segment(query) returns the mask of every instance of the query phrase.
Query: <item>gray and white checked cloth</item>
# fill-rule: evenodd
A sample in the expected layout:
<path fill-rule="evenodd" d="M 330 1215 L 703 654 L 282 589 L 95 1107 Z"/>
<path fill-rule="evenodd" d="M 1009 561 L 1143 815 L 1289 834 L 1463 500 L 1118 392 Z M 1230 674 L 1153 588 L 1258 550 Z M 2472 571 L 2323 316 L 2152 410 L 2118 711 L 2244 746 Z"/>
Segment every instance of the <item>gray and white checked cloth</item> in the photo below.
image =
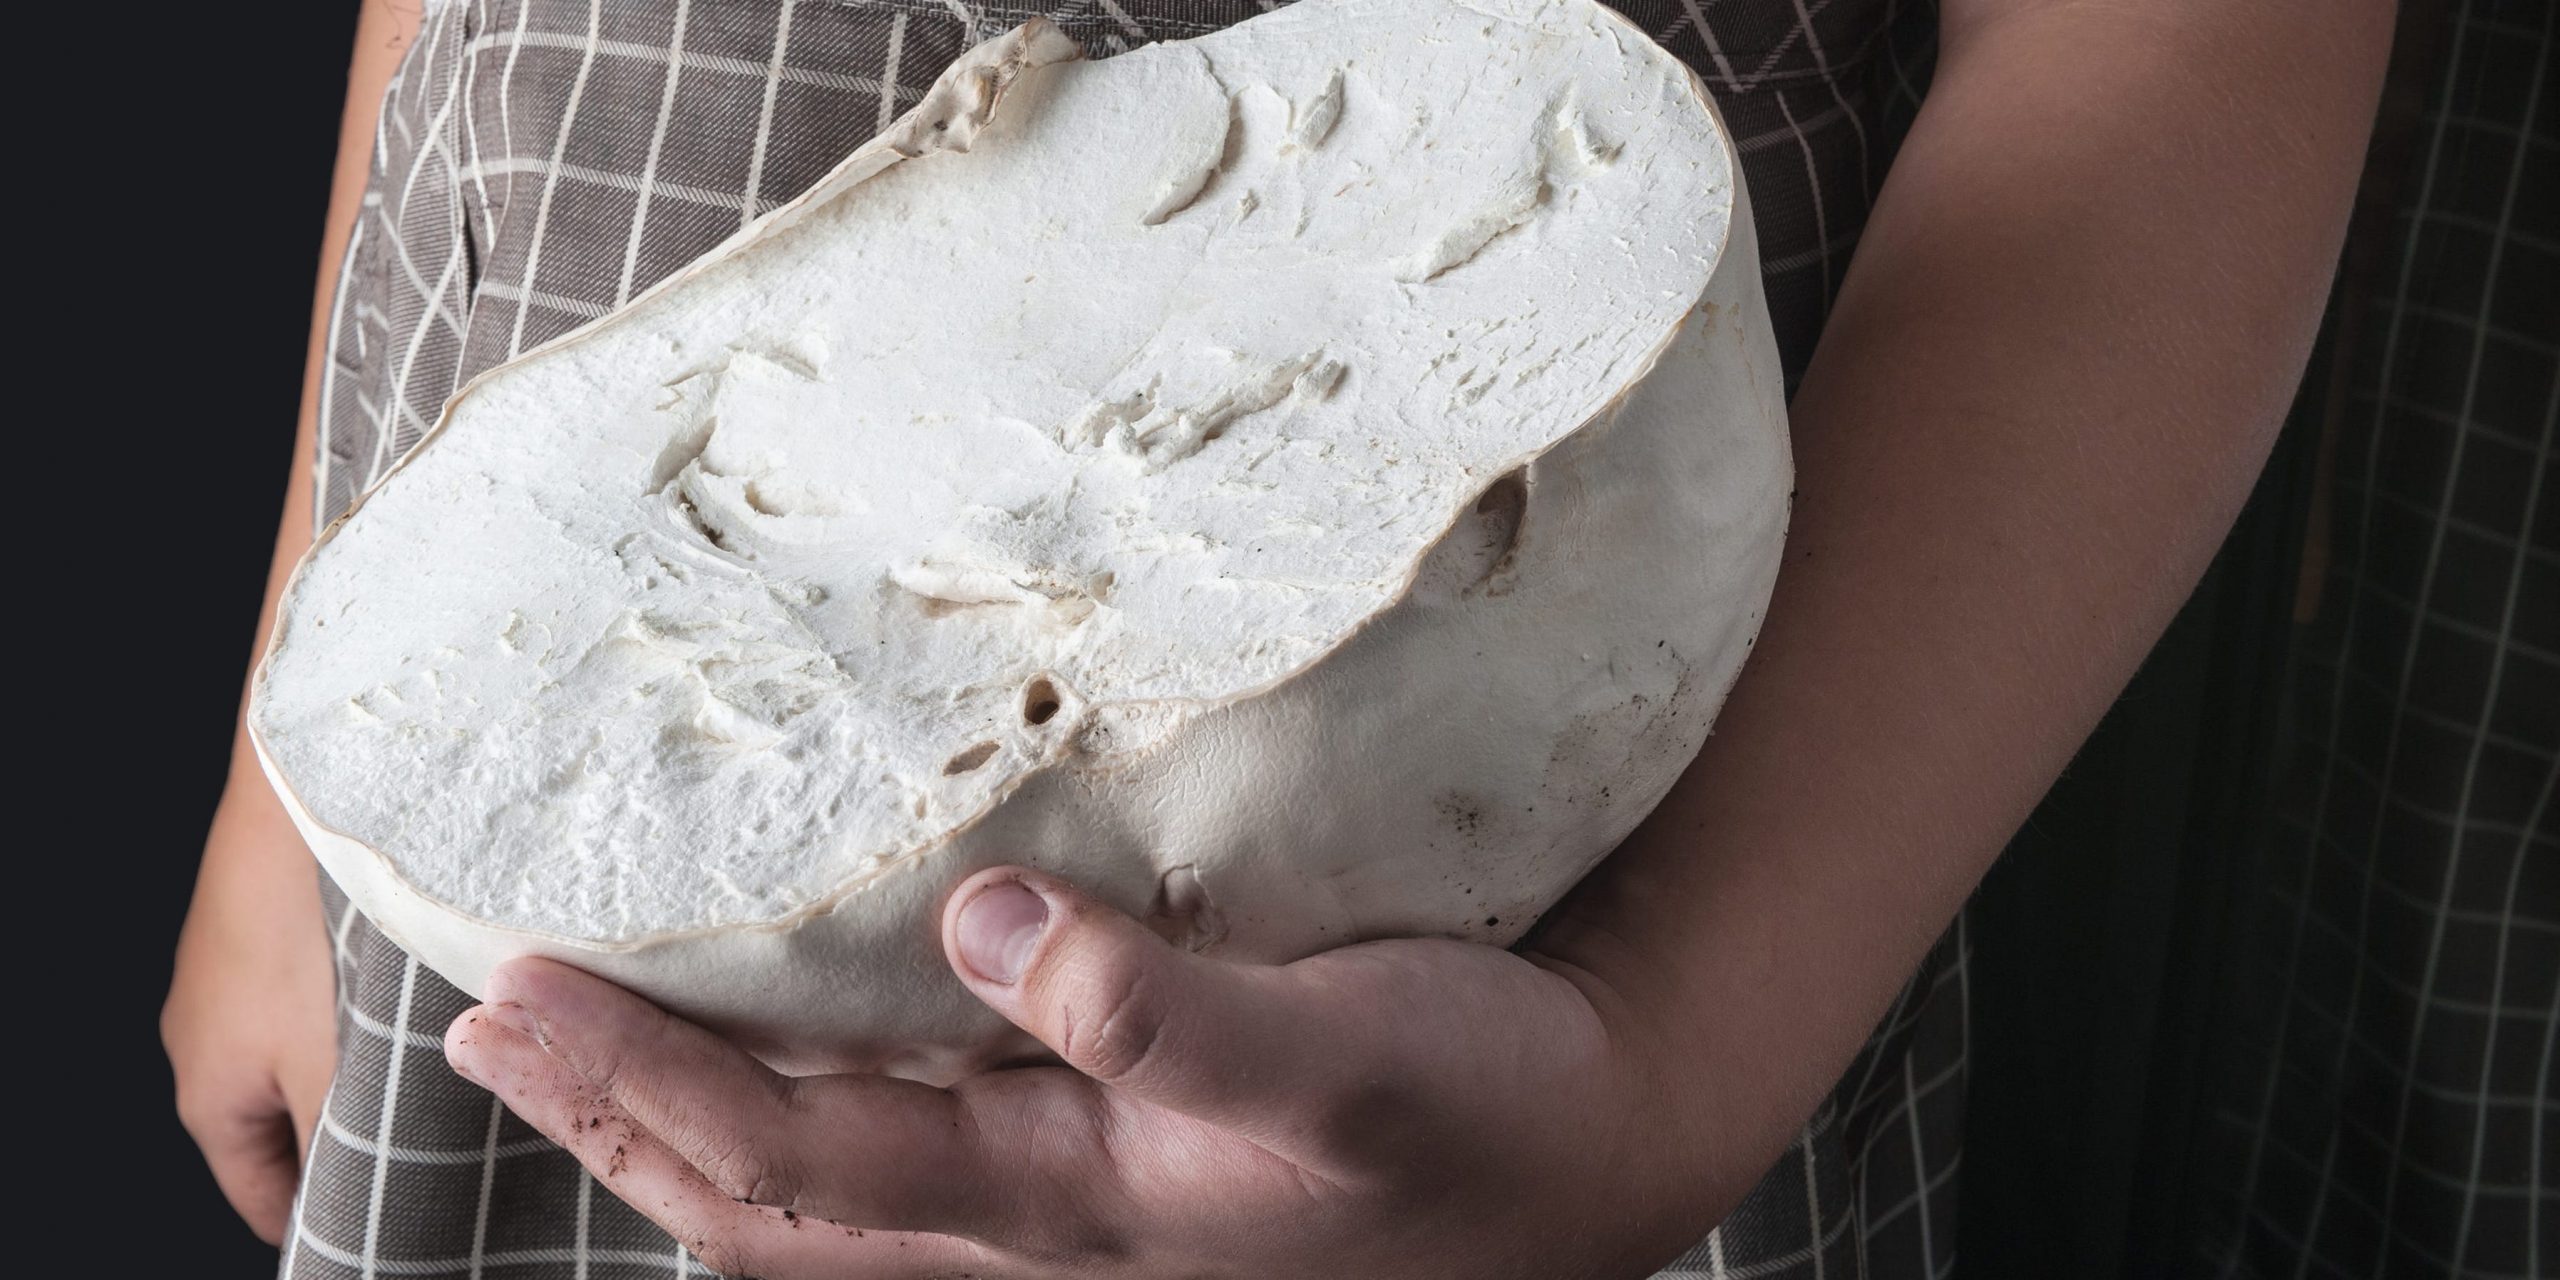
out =
<path fill-rule="evenodd" d="M 2523 1279 L 2560 1276 L 2560 743 L 2560 271 L 2560 88 L 2554 85 L 2559 7 L 2546 0 L 2458 0 L 2410 13 L 2385 121 L 2332 321 L 2334 380 L 2308 389 L 2296 424 L 2324 427 L 2330 494 L 2313 514 L 2328 557 L 2293 635 L 2280 715 L 2276 796 L 2238 902 L 2225 1012 L 2236 1028 L 2219 1048 L 2190 1167 L 2203 1192 L 2186 1230 L 2202 1276 Z"/>
<path fill-rule="evenodd" d="M 962 49 L 1036 14 L 1052 18 L 1097 56 L 1220 28 L 1275 6 L 1267 0 L 1090 0 L 1005 4 L 966 0 L 434 0 L 385 100 L 370 180 L 330 313 L 318 453 L 317 514 L 324 523 L 423 435 L 446 396 L 472 374 L 605 313 L 799 191 L 911 104 Z M 595 1184 L 574 1162 L 444 1065 L 439 1036 L 469 1000 L 386 941 L 331 888 L 326 893 L 338 956 L 341 1058 L 314 1144 L 282 1265 L 290 1280 L 391 1277 L 591 1280 L 708 1275 L 673 1241 Z M 1791 387 L 1801 371 L 1934 53 L 1934 11 L 1885 0 L 1626 0 L 1616 5 L 1699 71 L 1736 131 L 1763 245 L 1765 279 Z M 1697 1277 L 1934 1278 L 1950 1271 L 1965 1074 L 1965 953 L 1961 924 L 1932 954 L 1828 1102 L 1734 1217 L 1664 1274 Z"/>

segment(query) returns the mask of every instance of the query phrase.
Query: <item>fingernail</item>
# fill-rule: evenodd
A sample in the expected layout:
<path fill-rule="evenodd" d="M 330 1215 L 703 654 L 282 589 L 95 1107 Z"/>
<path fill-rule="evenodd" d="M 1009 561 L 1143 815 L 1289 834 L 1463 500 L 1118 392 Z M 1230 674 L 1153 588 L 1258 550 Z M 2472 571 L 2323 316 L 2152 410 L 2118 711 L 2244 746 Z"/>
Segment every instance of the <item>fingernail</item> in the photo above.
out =
<path fill-rule="evenodd" d="M 1008 986 L 1020 977 L 1047 923 L 1048 909 L 1044 899 L 1018 882 L 1008 881 L 984 889 L 964 905 L 957 926 L 958 949 L 964 962 L 984 981 Z"/>
<path fill-rule="evenodd" d="M 540 1021 L 521 1005 L 513 1003 L 496 1003 L 483 1006 L 482 1017 L 500 1026 L 519 1033 L 541 1045 L 548 1046 L 549 1038 Z"/>

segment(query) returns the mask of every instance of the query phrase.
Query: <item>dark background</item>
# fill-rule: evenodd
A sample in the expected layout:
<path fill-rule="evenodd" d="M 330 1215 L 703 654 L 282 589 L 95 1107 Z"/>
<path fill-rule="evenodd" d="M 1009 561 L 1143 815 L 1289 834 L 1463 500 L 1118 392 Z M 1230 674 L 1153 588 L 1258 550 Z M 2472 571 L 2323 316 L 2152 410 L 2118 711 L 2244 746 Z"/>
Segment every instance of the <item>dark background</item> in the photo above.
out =
<path fill-rule="evenodd" d="M 10 434 L 18 546 L 8 562 L 39 576 L 12 611 L 13 677 L 36 701 L 19 712 L 37 763 L 14 841 L 20 971 L 36 1005 L 16 1063 L 37 1129 L 16 1167 L 64 1194 L 38 1194 L 12 1244 L 64 1255 L 34 1274 L 225 1279 L 273 1275 L 274 1256 L 231 1215 L 175 1118 L 155 1021 L 207 824 L 225 774 L 232 722 L 286 477 L 327 191 L 357 4 L 283 5 L 49 7 L 58 29 L 13 31 L 16 93 L 44 86 L 12 115 L 35 166 L 11 184 L 22 231 L 12 237 L 14 322 L 35 329 L 6 379 L 23 392 Z"/>
<path fill-rule="evenodd" d="M 74 1047 L 37 1059 L 36 1151 L 49 1169 L 68 1157 L 73 1221 L 34 1223 L 37 1250 L 70 1249 L 46 1274 L 237 1278 L 272 1275 L 275 1257 L 230 1214 L 175 1117 L 155 1020 L 206 825 L 223 780 L 237 698 L 286 473 L 355 4 L 152 11 L 96 6 L 71 19 L 79 28 L 23 47 L 116 51 L 78 57 L 79 92 L 26 116 L 61 207 L 34 211 L 69 234 L 21 239 L 20 317 L 44 330 L 13 381 L 37 412 L 16 427 L 19 495 L 38 499 L 13 560 L 55 578 L 22 597 L 16 643 L 55 661 L 20 661 L 41 753 L 18 858 L 39 1044 Z M 2304 473 L 2300 443 L 2289 440 L 2233 546 L 2154 660 L 1976 899 L 1972 1116 L 1964 1162 L 1962 1275 L 2153 1275 L 2182 1191 L 2172 1178 L 2192 1063 L 2205 1051 L 2191 1017 L 2214 974 L 2168 946 L 2172 921 L 2218 910 L 2218 854 L 2236 844 L 2257 781 L 2251 737 L 2265 699 L 2264 657 L 2220 644 L 2290 599 L 2292 531 L 2276 518 Z M 2140 795 L 2122 793 L 2126 753 L 2157 764 Z"/>

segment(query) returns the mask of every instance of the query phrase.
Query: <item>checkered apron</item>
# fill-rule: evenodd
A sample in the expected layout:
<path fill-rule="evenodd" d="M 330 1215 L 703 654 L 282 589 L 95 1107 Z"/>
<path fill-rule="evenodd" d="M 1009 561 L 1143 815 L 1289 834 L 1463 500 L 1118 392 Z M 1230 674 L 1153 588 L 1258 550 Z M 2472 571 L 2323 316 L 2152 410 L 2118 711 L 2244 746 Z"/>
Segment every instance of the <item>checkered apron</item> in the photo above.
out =
<path fill-rule="evenodd" d="M 2560 733 L 2560 6 L 2547 0 L 2461 0 L 2404 12 L 2392 86 L 2330 323 L 2329 376 L 2306 387 L 2296 424 L 2320 432 L 2324 474 L 2310 524 L 2316 552 L 2290 635 L 2277 730 L 2277 786 L 2259 848 L 2243 850 L 2223 1001 L 2228 1021 L 2189 1165 L 2198 1200 L 2184 1231 L 2199 1276 L 2526 1279 L 2560 1276 Z"/>
<path fill-rule="evenodd" d="M 1276 6 L 1272 0 L 428 0 L 421 32 L 391 84 L 374 142 L 372 176 L 331 306 L 317 455 L 317 515 L 324 524 L 424 434 L 447 395 L 473 374 L 607 312 L 807 186 L 911 104 L 959 52 L 1034 15 L 1048 16 L 1100 58 L 1152 40 L 1197 36 Z M 445 1066 L 440 1033 L 471 1001 L 392 945 L 331 887 L 325 890 L 338 962 L 340 1061 L 309 1160 L 282 1266 L 290 1280 L 435 1276 L 575 1280 L 708 1275 L 680 1246 L 592 1181 L 575 1162 Z M 1627 0 L 1616 5 L 1699 71 L 1735 129 L 1762 242 L 1764 279 L 1790 385 L 1801 371 L 1934 51 L 1934 14 L 1890 0 Z M 1930 957 L 1833 1094 L 1738 1212 L 1665 1275 L 1709 1277 L 1937 1277 L 1951 1267 L 1965 1060 L 1964 952 L 1961 925 Z"/>

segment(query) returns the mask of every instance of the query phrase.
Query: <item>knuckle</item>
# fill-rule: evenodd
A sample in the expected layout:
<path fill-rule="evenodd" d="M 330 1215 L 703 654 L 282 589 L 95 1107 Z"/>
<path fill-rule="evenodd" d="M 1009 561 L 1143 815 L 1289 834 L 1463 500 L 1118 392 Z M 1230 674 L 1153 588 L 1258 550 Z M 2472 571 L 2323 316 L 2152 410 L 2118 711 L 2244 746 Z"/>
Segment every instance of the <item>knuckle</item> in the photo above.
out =
<path fill-rule="evenodd" d="M 234 1108 L 199 1084 L 181 1078 L 174 1099 L 174 1108 L 182 1128 L 200 1144 L 232 1127 Z"/>
<path fill-rule="evenodd" d="M 1100 964 L 1083 985 L 1090 994 L 1079 1017 L 1069 1017 L 1060 1050 L 1067 1061 L 1089 1076 L 1107 1082 L 1129 1079 L 1148 1069 L 1164 1037 L 1167 1012 L 1146 966 L 1131 960 L 1117 958 Z"/>
<path fill-rule="evenodd" d="M 688 1242 L 687 1248 L 704 1267 L 719 1275 L 729 1277 L 749 1277 L 760 1271 L 757 1253 L 739 1238 L 739 1233 L 726 1229 L 710 1229 Z"/>
<path fill-rule="evenodd" d="M 721 1144 L 701 1166 L 701 1171 L 722 1194 L 742 1203 L 785 1208 L 795 1206 L 801 1184 L 786 1162 L 738 1140 Z"/>

